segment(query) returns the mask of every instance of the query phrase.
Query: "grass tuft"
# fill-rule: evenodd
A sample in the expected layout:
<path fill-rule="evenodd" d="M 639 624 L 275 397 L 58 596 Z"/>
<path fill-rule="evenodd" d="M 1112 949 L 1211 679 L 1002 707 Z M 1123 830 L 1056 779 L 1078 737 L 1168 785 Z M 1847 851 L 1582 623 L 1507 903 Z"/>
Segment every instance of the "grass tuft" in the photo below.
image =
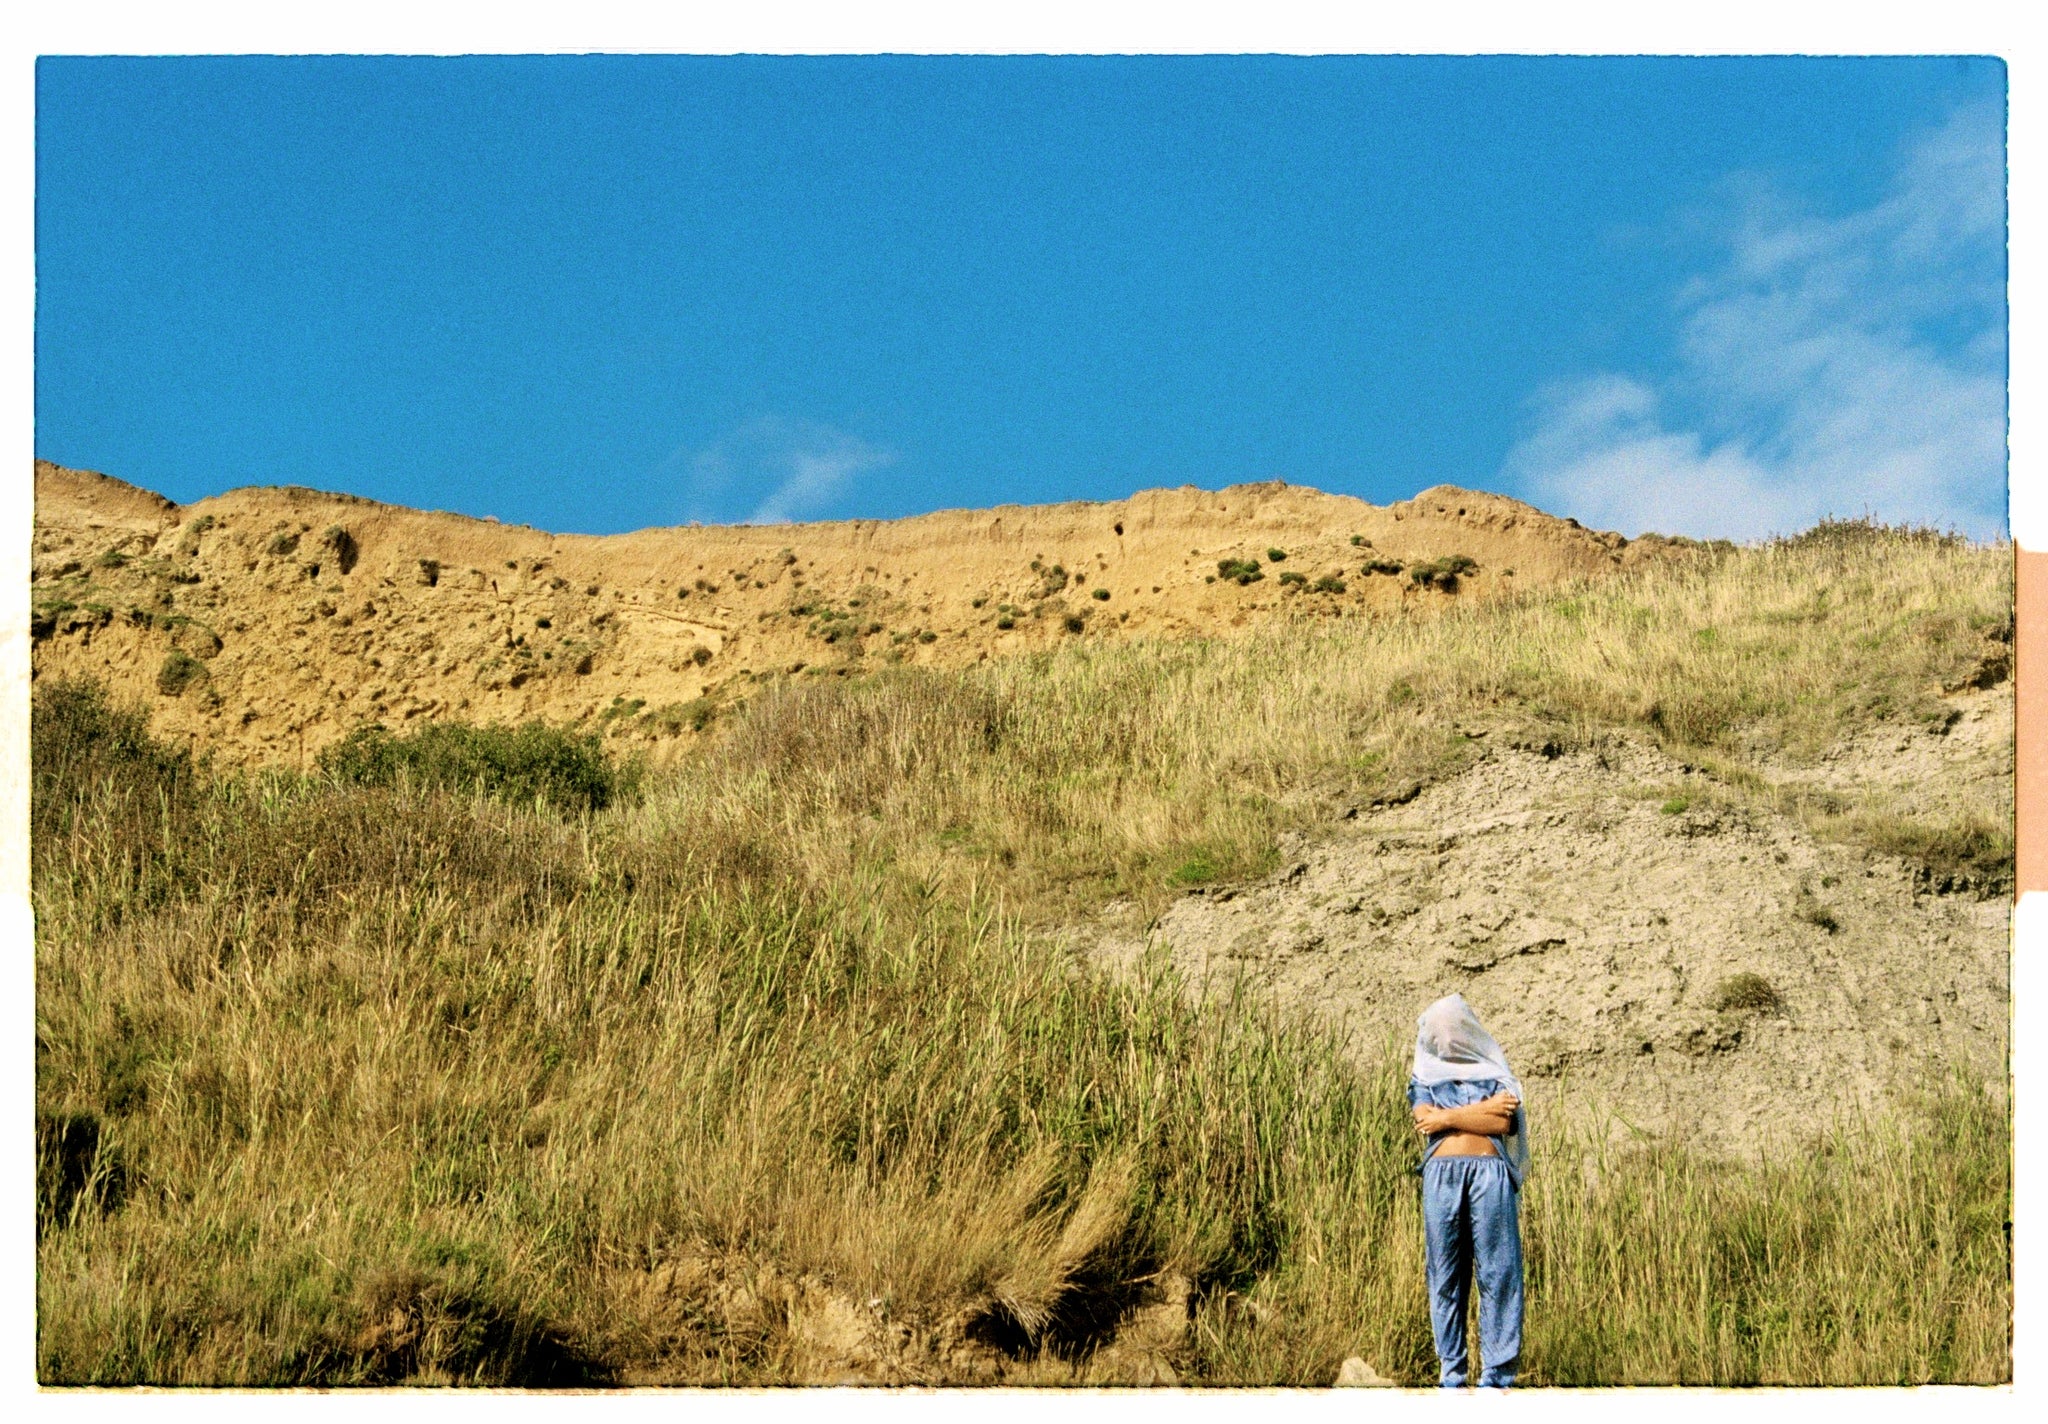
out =
<path fill-rule="evenodd" d="M 1780 996 L 1767 979 L 1752 972 L 1742 972 L 1725 978 L 1717 987 L 1713 997 L 1713 1005 L 1717 1010 L 1727 1012 L 1763 1011 L 1775 1008 L 1781 1003 Z"/>

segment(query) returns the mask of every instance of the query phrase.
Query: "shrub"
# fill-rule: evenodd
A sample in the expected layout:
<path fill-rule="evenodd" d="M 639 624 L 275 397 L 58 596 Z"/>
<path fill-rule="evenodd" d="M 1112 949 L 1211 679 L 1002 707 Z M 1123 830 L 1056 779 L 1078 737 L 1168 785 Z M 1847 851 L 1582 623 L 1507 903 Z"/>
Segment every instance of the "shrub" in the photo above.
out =
<path fill-rule="evenodd" d="M 938 638 L 938 633 L 930 630 L 922 630 L 917 636 L 917 641 L 924 644 L 930 644 L 936 642 Z"/>
<path fill-rule="evenodd" d="M 204 663 L 182 650 L 174 649 L 166 655 L 157 673 L 156 684 L 160 694 L 174 697 L 182 695 L 193 684 L 208 675 Z"/>
<path fill-rule="evenodd" d="M 1325 575 L 1317 580 L 1313 586 L 1315 591 L 1322 593 L 1337 594 L 1344 594 L 1347 590 L 1347 584 L 1342 578 L 1334 575 Z"/>
<path fill-rule="evenodd" d="M 278 557 L 288 556 L 295 552 L 301 538 L 297 532 L 287 531 L 278 531 L 266 542 L 265 549 L 268 554 Z"/>
<path fill-rule="evenodd" d="M 1752 972 L 1741 972 L 1723 979 L 1715 991 L 1712 1004 L 1717 1010 L 1726 1012 L 1763 1011 L 1775 1008 L 1781 1003 L 1780 997 L 1768 980 Z"/>
<path fill-rule="evenodd" d="M 125 788 L 146 784 L 153 786 L 189 781 L 194 769 L 188 751 L 158 740 L 149 733 L 146 713 L 138 707 L 110 705 L 104 688 L 95 682 L 60 679 L 37 681 L 31 699 L 31 745 L 36 804 L 39 812 L 61 783 L 79 787 L 91 784 L 98 774 L 109 774 Z"/>
<path fill-rule="evenodd" d="M 121 550 L 110 548 L 102 553 L 95 562 L 101 567 L 111 569 L 117 569 L 126 565 L 129 561 L 129 556 Z"/>
<path fill-rule="evenodd" d="M 1234 581 L 1242 587 L 1263 579 L 1264 575 L 1257 559 L 1226 558 L 1217 563 L 1218 576 L 1227 581 Z"/>
<path fill-rule="evenodd" d="M 1403 571 L 1404 565 L 1398 560 L 1375 558 L 1364 565 L 1362 572 L 1366 575 L 1380 574 L 1397 575 Z"/>
<path fill-rule="evenodd" d="M 1661 804 L 1659 809 L 1661 814 L 1668 815 L 1680 815 L 1690 807 L 1690 800 L 1686 795 L 1674 795 Z"/>
<path fill-rule="evenodd" d="M 1285 561 L 1287 554 L 1285 550 L 1273 546 L 1266 551 L 1268 561 L 1276 564 Z"/>
<path fill-rule="evenodd" d="M 1877 544 L 1894 543 L 1960 549 L 1968 546 L 1967 537 L 1953 530 L 1943 531 L 1931 526 L 1906 523 L 1886 524 L 1867 514 L 1854 519 L 1827 517 L 1805 530 L 1790 536 L 1781 536 L 1770 541 L 1770 547 L 1789 550 L 1824 550 L 1852 552 Z"/>
<path fill-rule="evenodd" d="M 1359 534 L 1354 534 L 1350 536 L 1350 544 L 1354 547 L 1369 547 L 1369 541 Z"/>
<path fill-rule="evenodd" d="M 1306 576 L 1298 572 L 1290 571 L 1279 574 L 1279 582 L 1283 587 L 1302 586 L 1307 582 Z"/>
<path fill-rule="evenodd" d="M 700 667 L 706 665 L 712 660 L 713 654 L 709 648 L 700 645 L 693 649 L 690 655 L 692 663 Z"/>
<path fill-rule="evenodd" d="M 1110 590 L 1105 587 L 1098 587 L 1093 590 L 1091 597 L 1099 601 L 1108 601 L 1111 596 Z"/>
<path fill-rule="evenodd" d="M 998 618 L 995 625 L 998 629 L 1006 631 L 1011 630 L 1016 626 L 1014 617 L 1006 614 Z"/>
<path fill-rule="evenodd" d="M 402 738 L 377 725 L 360 728 L 320 755 L 320 768 L 337 781 L 361 785 L 389 785 L 403 778 L 424 785 L 473 791 L 514 802 L 543 801 L 565 810 L 600 809 L 630 791 L 631 775 L 606 756 L 597 737 L 548 726 L 537 721 L 518 726 L 477 726 L 456 722 L 434 723 Z"/>
<path fill-rule="evenodd" d="M 1073 634 L 1077 634 L 1084 631 L 1086 624 L 1085 618 L 1079 614 L 1067 614 L 1063 620 L 1063 626 L 1066 632 Z"/>
<path fill-rule="evenodd" d="M 1184 887 L 1206 884 L 1214 880 L 1220 872 L 1213 860 L 1206 854 L 1198 853 L 1185 861 L 1167 876 L 1169 886 Z"/>
<path fill-rule="evenodd" d="M 1477 563 L 1468 556 L 1455 554 L 1413 566 L 1409 571 L 1411 580 L 1417 585 L 1425 588 L 1436 587 L 1448 592 L 1455 592 L 1461 576 L 1476 571 Z"/>

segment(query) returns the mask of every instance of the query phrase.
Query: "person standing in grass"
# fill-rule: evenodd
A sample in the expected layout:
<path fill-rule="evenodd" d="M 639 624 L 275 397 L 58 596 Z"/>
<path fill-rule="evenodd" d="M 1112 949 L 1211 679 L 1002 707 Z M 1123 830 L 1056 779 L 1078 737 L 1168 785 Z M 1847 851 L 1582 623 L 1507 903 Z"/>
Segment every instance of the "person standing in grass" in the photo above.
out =
<path fill-rule="evenodd" d="M 1523 1285 L 1517 1199 L 1528 1165 L 1527 1127 L 1520 1086 L 1501 1049 L 1460 995 L 1454 994 L 1432 1003 L 1420 1016 L 1409 1094 L 1416 1128 L 1428 1139 L 1421 1170 L 1427 1280 L 1441 1386 L 1456 1389 L 1468 1383 L 1466 1315 L 1471 1275 L 1479 1280 L 1480 1387 L 1506 1389 L 1514 1380 L 1521 1344 Z"/>

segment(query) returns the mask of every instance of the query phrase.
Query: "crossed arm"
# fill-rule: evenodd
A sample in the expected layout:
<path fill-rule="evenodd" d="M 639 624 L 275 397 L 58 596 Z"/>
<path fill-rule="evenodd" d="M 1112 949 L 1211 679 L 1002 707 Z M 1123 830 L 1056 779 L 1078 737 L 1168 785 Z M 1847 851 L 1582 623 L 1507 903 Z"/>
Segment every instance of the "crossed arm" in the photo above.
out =
<path fill-rule="evenodd" d="M 1519 1101 L 1512 1093 L 1502 1091 L 1476 1103 L 1450 1108 L 1441 1108 L 1426 1104 L 1415 1106 L 1413 1113 L 1418 1132 L 1426 1136 L 1442 1132 L 1461 1132 L 1487 1136 L 1505 1136 L 1511 1129 Z"/>

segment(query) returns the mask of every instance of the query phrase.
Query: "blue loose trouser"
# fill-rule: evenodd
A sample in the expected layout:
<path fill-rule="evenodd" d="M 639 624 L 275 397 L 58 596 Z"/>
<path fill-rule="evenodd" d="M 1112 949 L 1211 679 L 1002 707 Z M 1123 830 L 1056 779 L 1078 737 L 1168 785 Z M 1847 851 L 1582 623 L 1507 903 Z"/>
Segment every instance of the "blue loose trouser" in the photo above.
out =
<path fill-rule="evenodd" d="M 1513 1381 L 1520 1351 L 1523 1308 L 1522 1260 L 1518 1219 L 1518 1193 L 1505 1161 L 1497 1156 L 1456 1156 L 1428 1158 L 1422 1171 L 1422 1200 L 1430 1306 L 1442 1387 L 1453 1388 L 1467 1384 L 1466 1317 L 1470 1277 L 1476 1274 L 1479 1288 L 1480 1388 L 1507 1388 Z"/>

